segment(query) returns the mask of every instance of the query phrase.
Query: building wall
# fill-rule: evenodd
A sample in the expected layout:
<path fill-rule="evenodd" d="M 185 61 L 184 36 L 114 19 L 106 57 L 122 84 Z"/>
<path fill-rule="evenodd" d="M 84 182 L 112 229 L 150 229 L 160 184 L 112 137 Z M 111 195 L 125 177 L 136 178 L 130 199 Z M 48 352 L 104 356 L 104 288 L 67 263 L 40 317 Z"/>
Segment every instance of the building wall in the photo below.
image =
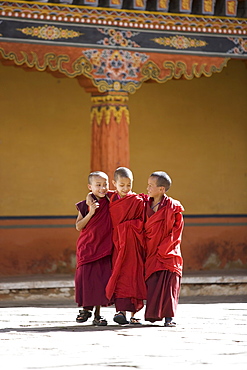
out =
<path fill-rule="evenodd" d="M 247 211 L 247 185 L 246 174 L 247 152 L 247 67 L 243 62 L 231 60 L 221 74 L 215 74 L 210 77 L 195 78 L 189 81 L 185 80 L 172 80 L 164 84 L 146 83 L 136 94 L 131 96 L 129 105 L 131 114 L 130 136 L 131 150 L 131 165 L 135 174 L 135 187 L 138 192 L 146 189 L 146 179 L 152 171 L 162 169 L 168 172 L 174 181 L 168 195 L 181 199 L 186 209 L 186 214 L 241 214 Z"/>
<path fill-rule="evenodd" d="M 246 174 L 247 152 L 247 67 L 243 62 L 231 60 L 222 72 L 209 78 L 194 79 L 190 81 L 182 80 L 172 80 L 165 84 L 146 83 L 130 100 L 131 124 L 130 128 L 131 156 L 131 165 L 135 175 L 135 187 L 139 193 L 146 190 L 146 179 L 155 170 L 168 171 L 174 183 L 167 194 L 180 200 L 185 208 L 185 226 L 182 246 L 185 269 L 230 269 L 247 268 L 247 217 L 247 184 Z"/>
<path fill-rule="evenodd" d="M 48 73 L 40 72 L 28 72 L 20 68 L 0 66 L 0 76 L 1 86 L 5 87 L 0 89 L 1 133 L 1 181 L 0 190 L 2 194 L 0 208 L 1 215 L 20 216 L 63 215 L 74 215 L 74 202 L 86 193 L 84 187 L 90 164 L 90 95 L 86 93 L 75 80 L 67 78 L 57 79 Z"/>
<path fill-rule="evenodd" d="M 185 226 L 182 246 L 185 270 L 227 268 L 247 268 L 247 200 L 246 173 L 247 151 L 246 146 L 247 118 L 247 70 L 244 62 L 232 60 L 224 71 L 209 78 L 171 81 L 164 84 L 146 83 L 135 94 L 130 96 L 130 146 L 131 168 L 134 173 L 134 191 L 145 192 L 147 179 L 153 170 L 166 170 L 172 178 L 173 184 L 168 195 L 180 200 L 185 208 Z M 28 72 L 18 68 L 0 65 L 0 97 L 1 122 L 0 127 L 0 165 L 1 169 L 0 232 L 1 275 L 10 275 L 44 273 L 73 273 L 75 266 L 75 245 L 78 234 L 74 227 L 76 212 L 74 204 L 85 197 L 90 160 L 90 95 L 85 92 L 74 79 L 56 78 L 48 73 Z"/>

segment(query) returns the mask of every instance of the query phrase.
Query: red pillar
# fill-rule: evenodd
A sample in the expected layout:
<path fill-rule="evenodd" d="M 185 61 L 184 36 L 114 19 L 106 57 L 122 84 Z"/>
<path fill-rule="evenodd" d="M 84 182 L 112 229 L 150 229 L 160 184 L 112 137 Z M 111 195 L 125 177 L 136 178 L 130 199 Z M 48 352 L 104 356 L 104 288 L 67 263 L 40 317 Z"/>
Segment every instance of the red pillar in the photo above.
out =
<path fill-rule="evenodd" d="M 108 174 L 110 181 L 112 180 L 115 169 L 120 166 L 129 167 L 129 119 L 128 98 L 128 93 L 122 92 L 108 92 L 103 94 L 97 93 L 92 93 L 91 98 L 92 102 L 91 113 L 92 136 L 91 137 L 91 171 L 101 170 Z"/>

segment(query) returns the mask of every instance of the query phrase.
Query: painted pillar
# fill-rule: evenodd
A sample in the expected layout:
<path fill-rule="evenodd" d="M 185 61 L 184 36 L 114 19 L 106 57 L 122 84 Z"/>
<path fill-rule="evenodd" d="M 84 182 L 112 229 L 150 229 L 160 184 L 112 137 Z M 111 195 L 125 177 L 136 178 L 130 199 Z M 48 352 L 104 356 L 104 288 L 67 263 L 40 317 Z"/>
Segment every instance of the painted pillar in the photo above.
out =
<path fill-rule="evenodd" d="M 113 178 L 113 174 L 116 168 L 120 166 L 129 167 L 129 120 L 128 97 L 128 93 L 124 92 L 109 92 L 105 93 L 92 93 L 91 98 L 92 102 L 91 115 L 92 134 L 91 139 L 91 171 L 102 170 L 108 174 L 110 182 Z"/>

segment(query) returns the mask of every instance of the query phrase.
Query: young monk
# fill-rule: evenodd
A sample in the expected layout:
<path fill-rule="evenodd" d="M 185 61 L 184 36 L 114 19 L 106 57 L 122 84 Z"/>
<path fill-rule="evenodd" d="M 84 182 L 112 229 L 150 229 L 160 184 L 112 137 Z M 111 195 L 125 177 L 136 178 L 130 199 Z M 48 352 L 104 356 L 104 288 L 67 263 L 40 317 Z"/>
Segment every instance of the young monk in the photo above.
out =
<path fill-rule="evenodd" d="M 123 167 L 119 167 L 114 174 L 113 186 L 117 189 L 110 199 L 110 211 L 113 227 L 113 239 L 112 274 L 106 288 L 106 295 L 109 300 L 114 299 L 115 306 L 117 312 L 114 317 L 114 321 L 121 325 L 128 324 L 140 324 L 138 320 L 133 315 L 143 307 L 143 300 L 146 299 L 146 289 L 144 277 L 144 253 L 143 234 L 144 204 L 143 197 L 131 192 L 134 174 L 127 168 Z M 131 316 L 130 321 L 126 320 L 126 311 L 131 312 Z"/>
<path fill-rule="evenodd" d="M 88 187 L 92 195 L 92 199 L 87 202 L 91 205 L 87 206 L 86 201 L 82 201 L 76 204 L 78 211 L 78 216 L 76 222 L 76 229 L 81 232 L 77 242 L 77 249 L 76 253 L 77 263 L 77 267 L 75 275 L 75 297 L 78 307 L 83 307 L 76 319 L 79 324 L 86 321 L 92 316 L 92 311 L 95 305 L 93 325 L 102 326 L 107 325 L 107 321 L 100 315 L 100 306 L 105 306 L 109 305 L 109 301 L 106 297 L 105 292 L 106 285 L 111 274 L 112 233 L 112 225 L 109 210 L 109 200 L 106 195 L 108 190 L 108 177 L 103 171 L 91 172 L 88 178 Z"/>
<path fill-rule="evenodd" d="M 166 193 L 170 187 L 172 182 L 170 178 L 165 172 L 159 171 L 152 173 L 149 178 L 147 187 L 149 199 L 147 205 L 146 213 L 147 219 L 145 225 L 146 248 L 145 276 L 147 288 L 147 298 L 145 316 L 145 320 L 153 322 L 166 318 L 164 324 L 167 328 L 176 326 L 173 320 L 178 303 L 183 262 L 180 249 L 183 226 L 184 225 L 182 213 L 184 209 L 180 202 L 167 196 Z"/>

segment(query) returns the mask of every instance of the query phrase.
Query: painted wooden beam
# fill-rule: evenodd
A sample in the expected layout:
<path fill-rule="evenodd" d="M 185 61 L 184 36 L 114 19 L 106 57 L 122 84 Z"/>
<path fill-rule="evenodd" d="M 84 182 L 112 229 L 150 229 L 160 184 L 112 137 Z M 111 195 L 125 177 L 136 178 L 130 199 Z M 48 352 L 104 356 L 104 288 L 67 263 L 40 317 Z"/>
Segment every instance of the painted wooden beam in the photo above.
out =
<path fill-rule="evenodd" d="M 215 7 L 216 0 L 196 0 L 198 1 L 193 1 L 192 9 L 192 13 L 195 14 L 214 15 Z"/>
<path fill-rule="evenodd" d="M 177 12 L 182 13 L 186 13 L 190 14 L 192 11 L 192 0 L 174 0 L 170 2 L 170 4 L 169 11 L 177 13 Z"/>
<path fill-rule="evenodd" d="M 233 17 L 237 16 L 238 2 L 238 0 L 217 0 L 216 2 L 215 11 L 215 15 L 231 17 Z"/>

